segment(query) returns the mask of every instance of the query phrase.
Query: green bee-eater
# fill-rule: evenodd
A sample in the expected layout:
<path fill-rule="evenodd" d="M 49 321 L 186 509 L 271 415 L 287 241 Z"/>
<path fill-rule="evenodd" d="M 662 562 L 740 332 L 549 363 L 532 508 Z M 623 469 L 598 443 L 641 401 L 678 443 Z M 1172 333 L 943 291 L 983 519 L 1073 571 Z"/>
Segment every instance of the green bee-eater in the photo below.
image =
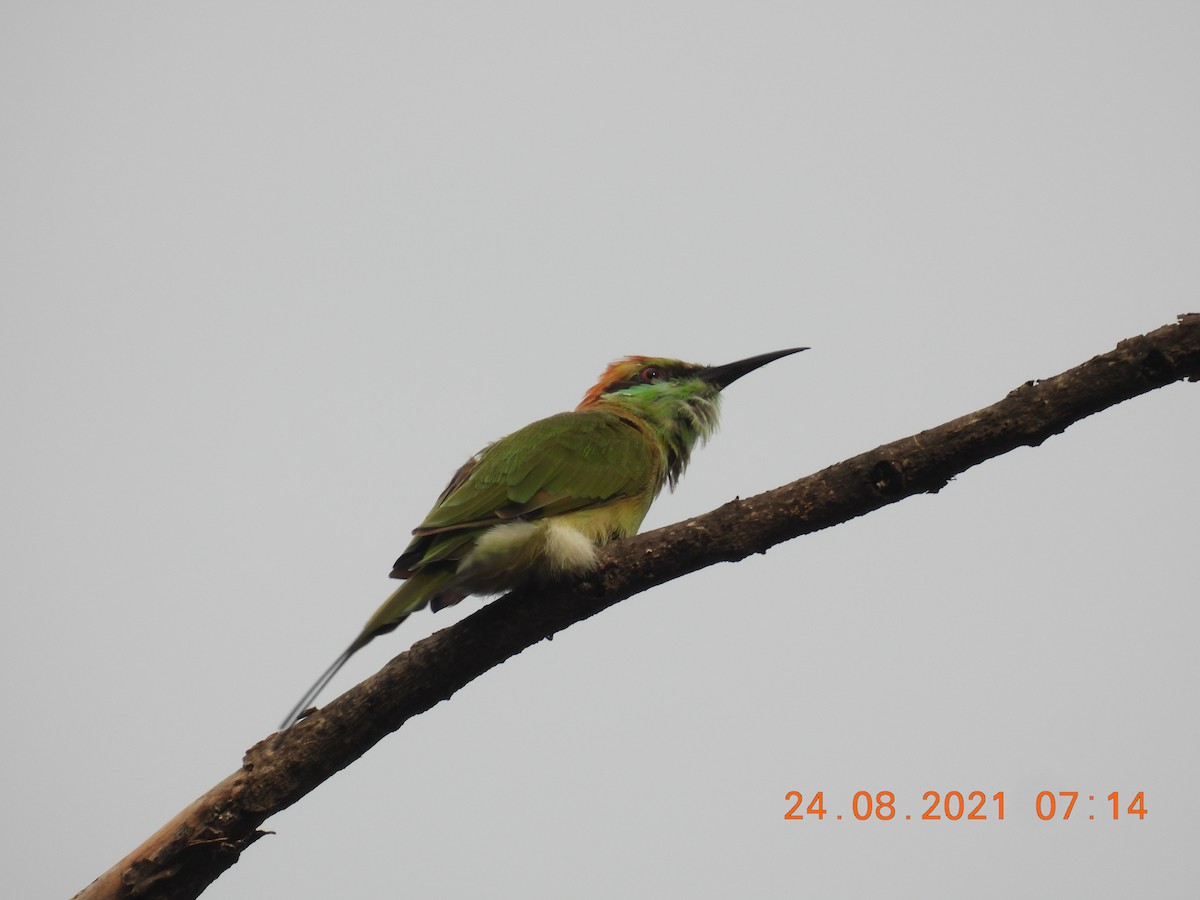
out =
<path fill-rule="evenodd" d="M 354 653 L 428 604 L 435 611 L 473 594 L 495 594 L 529 582 L 583 575 L 595 565 L 595 546 L 635 534 L 663 485 L 674 487 L 688 464 L 693 447 L 707 439 L 717 428 L 721 390 L 742 376 L 774 360 L 809 348 L 800 347 L 757 356 L 715 368 L 670 359 L 630 356 L 610 365 L 575 410 L 539 420 L 487 446 L 458 470 L 395 563 L 391 576 L 405 582 L 382 604 L 355 639 L 303 697 L 280 727 L 285 730 L 294 724 L 328 682 Z"/>

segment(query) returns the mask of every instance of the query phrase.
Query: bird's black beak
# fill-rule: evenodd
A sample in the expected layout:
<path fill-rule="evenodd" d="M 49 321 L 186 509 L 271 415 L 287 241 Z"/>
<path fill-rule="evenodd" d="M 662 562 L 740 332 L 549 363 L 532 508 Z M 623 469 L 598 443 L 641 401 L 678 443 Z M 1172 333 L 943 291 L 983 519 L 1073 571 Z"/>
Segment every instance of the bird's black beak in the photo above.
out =
<path fill-rule="evenodd" d="M 741 377 L 777 359 L 809 349 L 808 347 L 798 347 L 759 355 L 728 364 L 702 369 L 698 374 L 700 378 L 723 389 Z"/>

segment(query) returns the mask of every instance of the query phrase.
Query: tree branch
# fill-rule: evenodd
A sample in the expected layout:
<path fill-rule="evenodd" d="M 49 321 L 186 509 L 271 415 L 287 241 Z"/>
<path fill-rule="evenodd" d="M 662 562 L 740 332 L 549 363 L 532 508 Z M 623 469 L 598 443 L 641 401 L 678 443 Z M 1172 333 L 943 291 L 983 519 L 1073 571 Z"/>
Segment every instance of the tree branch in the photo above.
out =
<path fill-rule="evenodd" d="M 412 718 L 446 699 L 475 678 L 528 647 L 641 591 L 721 561 L 736 561 L 790 539 L 847 521 L 914 494 L 937 492 L 954 476 L 981 462 L 1021 446 L 1035 446 L 1087 416 L 1174 381 L 1200 381 L 1200 315 L 1191 314 L 1149 334 L 1124 340 L 1115 349 L 1050 379 L 1027 382 L 990 407 L 865 453 L 783 487 L 743 500 L 735 500 L 707 514 L 601 548 L 599 568 L 585 582 L 538 590 L 515 590 L 462 621 L 414 644 L 374 675 L 297 724 L 289 733 L 264 740 L 246 752 L 242 767 L 190 805 L 132 853 L 78 894 L 77 900 L 143 897 L 194 898 L 239 858 L 242 851 L 265 833 L 257 829 L 268 816 L 288 807 Z"/>

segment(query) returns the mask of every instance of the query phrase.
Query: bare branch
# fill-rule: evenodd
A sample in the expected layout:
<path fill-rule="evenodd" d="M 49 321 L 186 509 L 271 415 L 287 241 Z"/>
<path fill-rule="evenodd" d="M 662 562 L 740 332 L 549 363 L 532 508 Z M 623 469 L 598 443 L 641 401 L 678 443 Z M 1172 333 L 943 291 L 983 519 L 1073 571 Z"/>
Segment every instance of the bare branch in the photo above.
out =
<path fill-rule="evenodd" d="M 290 733 L 265 739 L 246 753 L 242 767 L 193 803 L 137 849 L 76 896 L 90 900 L 134 897 L 195 898 L 264 833 L 257 829 L 269 815 L 285 809 L 413 717 L 431 708 L 483 673 L 534 644 L 636 593 L 720 561 L 735 561 L 801 535 L 839 524 L 914 494 L 936 492 L 964 470 L 1020 446 L 1035 446 L 1088 415 L 1178 380 L 1200 381 L 1200 315 L 1193 314 L 1144 336 L 1124 340 L 1113 350 L 1050 379 L 1026 383 L 992 406 L 845 461 L 783 487 L 743 500 L 736 500 L 702 516 L 609 545 L 601 551 L 601 566 L 586 582 L 538 591 L 514 591 L 464 620 L 417 643 L 370 678 L 299 723 Z"/>

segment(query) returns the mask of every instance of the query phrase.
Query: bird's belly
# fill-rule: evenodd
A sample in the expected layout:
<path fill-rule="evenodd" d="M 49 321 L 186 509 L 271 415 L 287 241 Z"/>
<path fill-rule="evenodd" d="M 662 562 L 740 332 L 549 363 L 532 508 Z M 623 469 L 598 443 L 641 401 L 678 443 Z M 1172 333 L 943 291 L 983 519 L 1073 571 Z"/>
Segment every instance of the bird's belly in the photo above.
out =
<path fill-rule="evenodd" d="M 595 544 L 591 538 L 560 516 L 533 522 L 517 521 L 494 526 L 480 536 L 471 550 L 460 562 L 455 581 L 473 593 L 497 593 L 533 580 L 549 580 L 586 573 L 596 565 Z"/>

